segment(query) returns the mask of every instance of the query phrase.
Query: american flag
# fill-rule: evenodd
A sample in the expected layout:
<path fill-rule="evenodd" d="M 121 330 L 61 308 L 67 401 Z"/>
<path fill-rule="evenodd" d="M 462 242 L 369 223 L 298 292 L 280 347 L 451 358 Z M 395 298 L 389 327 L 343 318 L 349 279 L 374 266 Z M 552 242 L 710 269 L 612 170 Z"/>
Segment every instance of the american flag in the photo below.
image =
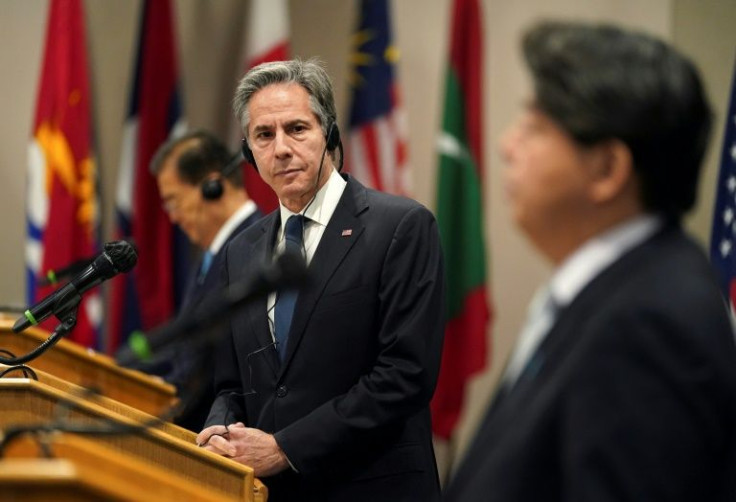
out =
<path fill-rule="evenodd" d="M 735 68 L 721 156 L 720 171 L 716 188 L 716 200 L 711 238 L 711 260 L 719 275 L 721 285 L 724 295 L 728 298 L 732 313 L 736 311 L 736 164 L 736 66 Z"/>
<path fill-rule="evenodd" d="M 405 116 L 401 107 L 399 90 L 394 74 L 394 65 L 398 59 L 398 50 L 393 44 L 391 33 L 390 12 L 388 0 L 361 0 L 360 5 L 358 27 L 353 35 L 352 44 L 350 83 L 353 90 L 350 117 L 350 127 L 346 157 L 346 167 L 354 176 L 367 186 L 386 192 L 403 195 L 410 195 L 409 167 L 407 161 L 407 149 Z"/>

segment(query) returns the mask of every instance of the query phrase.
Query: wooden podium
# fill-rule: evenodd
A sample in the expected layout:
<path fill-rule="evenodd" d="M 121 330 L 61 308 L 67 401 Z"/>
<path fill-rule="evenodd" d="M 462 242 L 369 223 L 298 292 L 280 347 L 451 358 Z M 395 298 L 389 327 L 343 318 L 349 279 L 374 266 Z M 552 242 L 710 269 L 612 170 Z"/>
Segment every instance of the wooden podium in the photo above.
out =
<path fill-rule="evenodd" d="M 12 443 L 5 453 L 5 460 L 0 462 L 0 490 L 4 498 L 12 500 L 97 501 L 103 500 L 128 501 L 165 500 L 206 502 L 233 501 L 237 499 L 215 490 L 207 490 L 177 475 L 91 441 L 70 434 L 52 433 L 39 443 L 26 436 Z M 44 450 L 51 454 L 53 458 L 42 458 Z"/>
<path fill-rule="evenodd" d="M 39 369 L 84 388 L 94 389 L 103 395 L 131 406 L 151 415 L 159 416 L 171 408 L 176 401 L 176 389 L 163 381 L 137 371 L 129 370 L 116 365 L 112 358 L 62 338 L 57 344 L 29 363 L 31 367 Z M 39 346 L 50 335 L 47 331 L 34 327 L 17 334 L 12 331 L 13 320 L 2 314 L 0 318 L 0 348 L 10 351 L 17 357 L 24 355 Z"/>
<path fill-rule="evenodd" d="M 142 373 L 117 367 L 111 358 L 85 349 L 70 341 L 62 340 L 28 364 L 38 376 L 38 381 L 23 377 L 22 373 L 15 371 L 0 379 L 0 429 L 5 432 L 19 425 L 37 424 L 40 428 L 55 422 L 74 424 L 75 428 L 93 427 L 118 428 L 156 421 L 151 414 L 161 414 L 175 402 L 173 387 Z M 154 472 L 159 470 L 198 489 L 197 493 L 222 495 L 218 500 L 267 501 L 267 490 L 248 467 L 197 447 L 194 442 L 196 434 L 172 424 L 159 421 L 152 426 L 133 433 L 93 435 L 86 439 L 104 451 L 127 458 L 131 466 L 135 461 Z M 0 460 L 0 492 L 5 493 L 5 486 L 21 486 L 23 481 L 16 467 L 20 461 L 38 475 L 36 482 L 56 486 L 60 483 L 74 486 L 78 497 L 86 493 L 98 493 L 94 480 L 94 468 L 77 465 L 80 461 L 62 456 L 50 461 L 28 458 Z M 30 329 L 20 334 L 12 333 L 10 321 L 0 319 L 0 348 L 10 350 L 17 356 L 25 354 L 40 344 L 49 335 L 44 330 Z M 187 496 L 146 497 L 141 500 L 208 500 L 197 495 Z M 132 466 L 125 474 L 138 486 L 147 478 L 137 476 Z M 89 394 L 88 387 L 95 387 L 101 395 Z M 44 476 L 44 472 L 55 472 L 58 477 Z M 109 494 L 110 500 L 124 500 Z M 0 371 L 7 369 L 0 364 Z M 44 500 L 25 498 L 21 500 Z"/>

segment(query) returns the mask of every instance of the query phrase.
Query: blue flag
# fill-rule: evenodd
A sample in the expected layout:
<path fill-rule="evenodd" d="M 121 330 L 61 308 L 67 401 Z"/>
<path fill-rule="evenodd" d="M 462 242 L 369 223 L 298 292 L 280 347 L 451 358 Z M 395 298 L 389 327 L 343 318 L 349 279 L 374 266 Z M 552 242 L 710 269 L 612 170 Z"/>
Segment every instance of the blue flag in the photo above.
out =
<path fill-rule="evenodd" d="M 736 302 L 736 67 L 735 67 L 729 106 L 727 116 L 720 166 L 720 170 L 716 190 L 716 199 L 713 222 L 711 244 L 711 260 L 719 275 L 721 286 L 733 313 Z"/>
<path fill-rule="evenodd" d="M 186 238 L 169 220 L 162 208 L 156 180 L 149 172 L 149 164 L 157 148 L 169 138 L 183 132 L 185 128 L 179 93 L 173 10 L 168 0 L 145 0 L 142 5 L 136 68 L 124 130 L 123 149 L 116 196 L 117 239 L 132 239 L 138 250 L 138 263 L 132 273 L 114 279 L 111 302 L 109 351 L 113 352 L 135 329 L 147 331 L 168 320 L 175 314 L 182 297 L 188 271 L 187 256 L 189 248 Z"/>

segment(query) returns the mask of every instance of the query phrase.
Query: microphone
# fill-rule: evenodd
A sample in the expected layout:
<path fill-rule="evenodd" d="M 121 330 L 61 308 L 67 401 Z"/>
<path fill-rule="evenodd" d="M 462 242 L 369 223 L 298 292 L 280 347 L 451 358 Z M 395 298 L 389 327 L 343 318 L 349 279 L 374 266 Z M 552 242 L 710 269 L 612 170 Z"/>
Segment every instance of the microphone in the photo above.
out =
<path fill-rule="evenodd" d="M 82 258 L 84 259 L 77 260 L 68 265 L 57 270 L 49 269 L 44 277 L 39 278 L 36 285 L 43 287 L 43 286 L 56 285 L 59 281 L 78 274 L 80 273 L 94 261 L 94 258 Z"/>
<path fill-rule="evenodd" d="M 33 325 L 37 325 L 52 315 L 64 314 L 77 305 L 80 296 L 88 290 L 119 273 L 131 270 L 137 261 L 137 253 L 133 245 L 125 241 L 112 241 L 104 244 L 104 251 L 100 254 L 80 273 L 67 284 L 28 309 L 24 313 L 14 324 L 13 331 L 18 333 Z"/>
<path fill-rule="evenodd" d="M 116 359 L 121 366 L 129 366 L 137 362 L 148 359 L 159 349 L 173 342 L 181 341 L 184 335 L 195 332 L 201 332 L 227 317 L 242 305 L 282 288 L 298 288 L 307 281 L 307 270 L 304 258 L 298 253 L 283 253 L 273 263 L 260 269 L 252 280 L 233 283 L 220 294 L 208 298 L 194 310 L 181 314 L 171 322 L 146 335 L 140 332 L 135 332 L 129 337 L 127 346 L 121 350 Z M 194 338 L 205 338 L 202 333 Z"/>

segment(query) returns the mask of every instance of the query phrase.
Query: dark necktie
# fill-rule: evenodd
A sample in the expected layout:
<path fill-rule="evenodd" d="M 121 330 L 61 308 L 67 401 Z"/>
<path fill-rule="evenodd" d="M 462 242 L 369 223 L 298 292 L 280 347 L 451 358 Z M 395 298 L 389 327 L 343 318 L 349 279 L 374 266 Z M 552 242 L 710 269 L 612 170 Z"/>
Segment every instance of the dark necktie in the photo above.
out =
<path fill-rule="evenodd" d="M 277 343 L 277 349 L 281 360 L 283 361 L 286 353 L 286 348 L 295 305 L 299 291 L 292 289 L 279 291 L 274 311 L 274 336 Z M 302 257 L 304 220 L 304 216 L 300 215 L 294 215 L 288 218 L 285 227 L 285 244 L 284 253 L 296 253 Z"/>

